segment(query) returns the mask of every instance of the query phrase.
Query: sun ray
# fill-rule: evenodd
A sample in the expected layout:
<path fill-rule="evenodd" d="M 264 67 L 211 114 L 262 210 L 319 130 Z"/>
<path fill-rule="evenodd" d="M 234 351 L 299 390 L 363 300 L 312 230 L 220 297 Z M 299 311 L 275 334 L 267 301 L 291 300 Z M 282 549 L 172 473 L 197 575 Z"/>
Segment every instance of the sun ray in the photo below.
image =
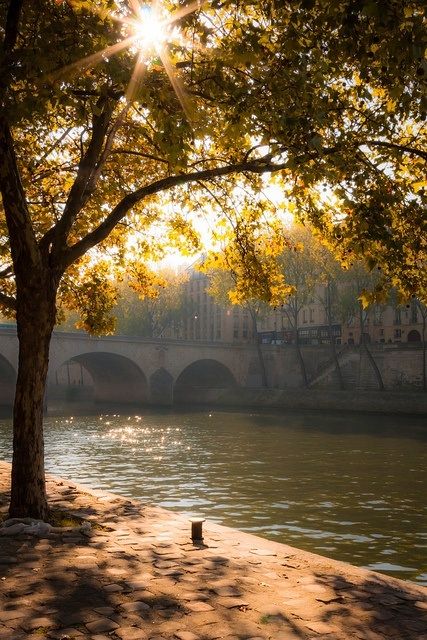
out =
<path fill-rule="evenodd" d="M 184 17 L 202 8 L 206 4 L 208 3 L 208 0 L 197 0 L 181 8 L 174 11 L 170 15 L 167 19 L 167 23 L 172 24 Z"/>
<path fill-rule="evenodd" d="M 172 63 L 167 49 L 168 45 L 178 40 L 184 43 L 189 48 L 200 48 L 188 41 L 182 35 L 178 27 L 171 28 L 182 18 L 202 8 L 209 0 L 196 0 L 171 12 L 167 12 L 162 5 L 162 0 L 152 0 L 151 4 L 143 3 L 139 0 L 128 0 L 129 14 L 121 14 L 115 11 L 110 14 L 111 19 L 123 25 L 123 32 L 124 38 L 120 41 L 73 63 L 50 75 L 53 79 L 57 79 L 65 75 L 76 71 L 94 66 L 100 62 L 126 49 L 137 52 L 135 64 L 125 94 L 128 105 L 134 100 L 150 59 L 154 55 L 159 57 L 187 119 L 191 121 L 191 108 L 190 101 Z M 94 5 L 91 10 L 98 12 Z"/>
<path fill-rule="evenodd" d="M 132 47 L 137 39 L 137 35 L 132 35 L 114 44 L 64 67 L 60 70 L 52 75 L 56 78 L 73 72 L 80 69 L 94 66 L 104 59 L 116 54 L 125 49 Z"/>
<path fill-rule="evenodd" d="M 143 50 L 139 50 L 136 62 L 133 70 L 132 75 L 127 87 L 125 96 L 127 103 L 132 103 L 137 93 L 143 77 L 146 68 L 144 64 L 145 60 L 145 54 Z"/>
<path fill-rule="evenodd" d="M 159 54 L 161 60 L 169 79 L 188 121 L 191 122 L 191 112 L 189 99 L 180 80 L 179 79 L 171 62 L 167 52 L 165 49 L 160 49 Z"/>

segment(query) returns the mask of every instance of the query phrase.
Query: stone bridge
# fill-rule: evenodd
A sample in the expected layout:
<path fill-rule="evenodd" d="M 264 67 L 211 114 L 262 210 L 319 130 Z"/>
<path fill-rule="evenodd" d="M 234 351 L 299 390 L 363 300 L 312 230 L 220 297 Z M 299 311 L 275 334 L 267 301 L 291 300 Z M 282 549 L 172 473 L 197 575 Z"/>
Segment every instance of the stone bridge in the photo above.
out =
<path fill-rule="evenodd" d="M 259 359 L 255 345 L 193 342 L 162 339 L 131 338 L 120 336 L 97 338 L 81 333 L 55 332 L 51 341 L 47 394 L 48 408 L 63 401 L 88 400 L 103 403 L 153 404 L 170 406 L 175 402 L 190 402 L 207 401 L 217 395 L 219 389 L 244 388 L 259 388 L 261 384 Z M 12 405 L 18 358 L 18 343 L 15 328 L 11 326 L 0 328 L 0 405 Z M 264 350 L 272 352 L 267 356 L 271 384 L 277 386 L 279 374 L 274 360 L 281 361 L 274 353 L 278 350 L 267 345 Z"/>
<path fill-rule="evenodd" d="M 181 403 L 193 404 L 197 403 L 251 405 L 273 404 L 278 407 L 300 396 L 304 386 L 300 363 L 294 345 L 259 345 L 267 375 L 268 389 L 262 387 L 260 357 L 256 345 L 194 342 L 160 339 L 131 338 L 120 336 L 95 338 L 83 333 L 54 332 L 51 344 L 46 403 L 48 409 L 54 410 L 70 404 L 135 405 L 149 404 L 170 406 Z M 423 351 L 420 345 L 394 345 L 372 345 L 372 352 L 383 380 L 384 387 L 389 390 L 418 390 L 422 385 Z M 317 389 L 322 395 L 339 388 L 335 364 L 328 345 L 306 345 L 302 351 L 310 391 Z M 356 347 L 342 345 L 338 351 L 342 380 L 347 391 L 378 390 L 378 382 L 366 354 Z M 9 410 L 13 403 L 18 357 L 18 343 L 15 329 L 12 325 L 0 327 L 0 406 Z"/>

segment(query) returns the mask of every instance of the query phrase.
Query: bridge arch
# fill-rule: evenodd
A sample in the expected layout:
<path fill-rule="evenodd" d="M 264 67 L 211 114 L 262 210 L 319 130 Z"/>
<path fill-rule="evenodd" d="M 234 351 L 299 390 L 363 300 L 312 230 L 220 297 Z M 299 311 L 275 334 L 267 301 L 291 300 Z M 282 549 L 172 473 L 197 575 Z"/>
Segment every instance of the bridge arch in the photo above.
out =
<path fill-rule="evenodd" d="M 6 357 L 0 354 L 0 409 L 9 411 L 13 405 L 15 393 L 16 379 L 17 375 L 15 369 Z"/>
<path fill-rule="evenodd" d="M 147 401 L 148 387 L 146 376 L 135 362 L 129 358 L 121 355 L 109 352 L 94 351 L 77 354 L 62 363 L 51 378 L 48 394 L 48 401 L 56 402 L 61 400 L 66 403 L 75 401 L 92 402 L 99 404 L 142 404 Z"/>
<path fill-rule="evenodd" d="M 196 403 L 214 401 L 223 390 L 234 388 L 238 386 L 235 377 L 228 367 L 218 360 L 205 358 L 197 360 L 186 366 L 177 377 L 174 387 L 174 403 Z"/>

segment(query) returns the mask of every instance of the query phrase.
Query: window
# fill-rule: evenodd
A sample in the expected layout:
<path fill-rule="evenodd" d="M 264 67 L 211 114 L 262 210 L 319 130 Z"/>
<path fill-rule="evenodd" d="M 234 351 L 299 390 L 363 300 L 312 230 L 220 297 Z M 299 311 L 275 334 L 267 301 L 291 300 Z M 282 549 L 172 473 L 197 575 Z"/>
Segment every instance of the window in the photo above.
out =
<path fill-rule="evenodd" d="M 305 310 L 303 310 L 303 323 L 307 323 L 307 311 Z"/>
<path fill-rule="evenodd" d="M 247 338 L 248 336 L 248 320 L 247 316 L 244 316 L 243 319 L 242 332 L 242 336 L 243 338 Z"/>
<path fill-rule="evenodd" d="M 239 324 L 238 317 L 235 316 L 234 318 L 233 325 L 233 338 L 238 338 L 239 336 Z"/>
<path fill-rule="evenodd" d="M 314 309 L 310 308 L 309 312 L 310 314 L 310 323 L 314 323 Z"/>
<path fill-rule="evenodd" d="M 378 305 L 377 304 L 374 308 L 374 324 L 377 325 L 381 325 L 382 323 L 382 318 L 381 307 Z"/>
<path fill-rule="evenodd" d="M 411 304 L 411 323 L 415 324 L 418 323 L 418 312 L 417 303 L 414 299 Z"/>
<path fill-rule="evenodd" d="M 400 308 L 396 308 L 395 311 L 395 324 L 400 325 L 401 323 L 401 310 Z"/>
<path fill-rule="evenodd" d="M 394 338 L 396 339 L 400 339 L 402 334 L 402 333 L 401 329 L 395 329 L 394 332 Z"/>

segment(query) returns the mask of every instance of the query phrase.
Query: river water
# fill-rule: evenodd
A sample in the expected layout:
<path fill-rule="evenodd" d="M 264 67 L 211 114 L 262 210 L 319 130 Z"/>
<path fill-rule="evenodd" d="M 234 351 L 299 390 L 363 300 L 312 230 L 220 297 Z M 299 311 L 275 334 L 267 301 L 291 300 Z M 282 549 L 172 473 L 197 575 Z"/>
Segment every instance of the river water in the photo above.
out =
<path fill-rule="evenodd" d="M 190 514 L 201 513 L 208 519 L 271 539 L 427 585 L 427 485 L 425 473 L 427 466 L 427 426 L 423 418 L 339 413 L 246 413 L 226 411 L 185 411 L 166 413 L 144 411 L 141 415 L 107 415 L 46 418 L 45 426 L 46 458 L 48 471 L 96 488 L 101 488 Z M 11 421 L 0 421 L 0 459 L 11 459 Z"/>

